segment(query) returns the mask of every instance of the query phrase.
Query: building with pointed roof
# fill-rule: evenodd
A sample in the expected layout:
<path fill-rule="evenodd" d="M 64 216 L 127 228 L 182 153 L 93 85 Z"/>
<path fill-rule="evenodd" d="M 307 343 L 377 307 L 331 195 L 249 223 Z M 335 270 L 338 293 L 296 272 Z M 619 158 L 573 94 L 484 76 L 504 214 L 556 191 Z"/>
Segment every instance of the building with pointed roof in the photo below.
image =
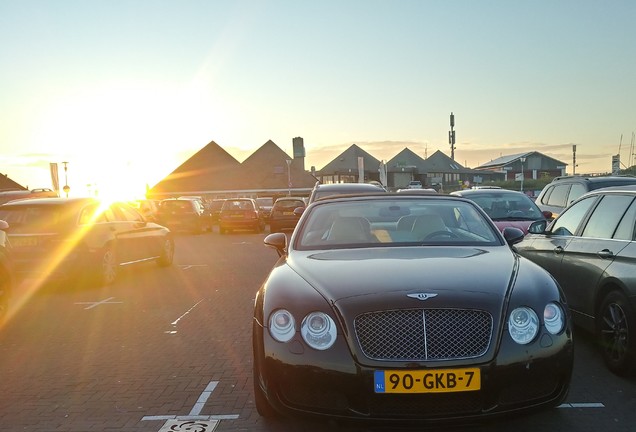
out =
<path fill-rule="evenodd" d="M 379 173 L 380 161 L 362 149 L 357 144 L 352 145 L 315 174 L 321 183 L 350 183 L 359 182 L 360 177 L 361 170 L 363 174 L 363 182 L 375 181 L 379 181 Z M 359 164 L 360 159 L 363 162 Z"/>
<path fill-rule="evenodd" d="M 238 170 L 241 164 L 215 142 L 212 141 L 184 162 L 171 173 L 148 191 L 148 195 L 157 196 L 173 196 L 195 194 L 199 194 L 205 191 L 214 190 L 224 187 L 224 179 Z"/>
<path fill-rule="evenodd" d="M 162 198 L 185 195 L 198 195 L 210 198 L 241 196 L 255 197 L 262 195 L 289 194 L 307 194 L 318 180 L 309 173 L 301 169 L 304 163 L 300 158 L 292 159 L 272 141 L 268 141 L 253 153 L 241 164 L 213 141 L 187 160 L 164 179 L 148 190 L 146 196 L 154 198 Z"/>
<path fill-rule="evenodd" d="M 531 179 L 537 179 L 543 177 L 553 177 L 566 175 L 567 163 L 555 159 L 535 151 L 520 153 L 511 155 L 503 156 L 481 165 L 475 169 L 482 171 L 497 171 L 505 173 L 505 180 L 515 180 L 515 176 L 523 172 L 524 178 Z"/>
<path fill-rule="evenodd" d="M 10 178 L 9 179 L 8 174 L 0 174 L 0 191 L 7 190 L 27 190 L 27 188 L 19 184 Z"/>
<path fill-rule="evenodd" d="M 524 172 L 524 178 L 536 178 L 546 175 L 551 176 L 564 175 L 567 164 L 536 152 L 523 153 L 502 157 L 473 169 L 465 167 L 439 150 L 425 159 L 406 147 L 386 163 L 379 160 L 354 143 L 321 169 L 313 174 L 304 169 L 305 153 L 303 139 L 297 136 L 293 141 L 293 157 L 291 157 L 270 139 L 241 163 L 212 141 L 148 191 L 147 196 L 158 198 L 183 195 L 202 195 L 210 198 L 244 196 L 308 195 L 317 180 L 323 183 L 343 183 L 360 181 L 361 173 L 363 182 L 383 181 L 389 190 L 404 188 L 411 180 L 420 180 L 424 187 L 449 190 L 496 181 L 513 180 L 518 173 Z M 385 170 L 386 180 L 380 172 L 381 168 Z"/>

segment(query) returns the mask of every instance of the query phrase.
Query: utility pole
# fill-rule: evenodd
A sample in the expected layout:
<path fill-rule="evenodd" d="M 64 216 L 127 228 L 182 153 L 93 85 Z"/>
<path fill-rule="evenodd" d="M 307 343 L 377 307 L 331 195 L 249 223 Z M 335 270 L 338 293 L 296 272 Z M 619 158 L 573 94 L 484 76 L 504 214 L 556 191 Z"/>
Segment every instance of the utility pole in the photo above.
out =
<path fill-rule="evenodd" d="M 454 160 L 454 156 L 455 144 L 456 140 L 455 138 L 454 123 L 455 123 L 454 119 L 454 115 L 451 111 L 450 118 L 450 128 L 451 128 L 449 132 L 449 142 L 451 150 L 451 159 Z"/>
<path fill-rule="evenodd" d="M 574 145 L 572 146 L 573 156 L 573 175 L 577 174 L 576 173 L 576 145 Z"/>

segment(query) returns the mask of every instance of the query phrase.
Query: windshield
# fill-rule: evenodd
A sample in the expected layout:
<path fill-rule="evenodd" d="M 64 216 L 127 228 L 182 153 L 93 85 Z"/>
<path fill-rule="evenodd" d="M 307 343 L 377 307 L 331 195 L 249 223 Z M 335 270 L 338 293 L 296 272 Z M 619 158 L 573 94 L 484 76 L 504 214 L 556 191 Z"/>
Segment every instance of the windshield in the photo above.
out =
<path fill-rule="evenodd" d="M 310 209 L 297 233 L 295 248 L 301 250 L 352 247 L 376 247 L 418 245 L 498 245 L 502 243 L 492 226 L 472 204 L 463 201 L 423 199 L 399 199 L 358 200 L 343 200 L 319 204 Z"/>
<path fill-rule="evenodd" d="M 84 207 L 79 216 L 75 207 L 64 206 L 60 205 L 50 206 L 14 206 L 2 207 L 0 210 L 0 219 L 6 221 L 9 225 L 9 233 L 14 234 L 37 234 L 59 232 L 86 221 L 93 220 L 98 206 L 95 204 Z"/>
<path fill-rule="evenodd" d="M 525 194 L 519 193 L 486 192 L 478 194 L 471 194 L 469 198 L 474 201 L 494 220 L 534 220 L 543 219 L 544 217 L 541 211 L 533 201 Z"/>

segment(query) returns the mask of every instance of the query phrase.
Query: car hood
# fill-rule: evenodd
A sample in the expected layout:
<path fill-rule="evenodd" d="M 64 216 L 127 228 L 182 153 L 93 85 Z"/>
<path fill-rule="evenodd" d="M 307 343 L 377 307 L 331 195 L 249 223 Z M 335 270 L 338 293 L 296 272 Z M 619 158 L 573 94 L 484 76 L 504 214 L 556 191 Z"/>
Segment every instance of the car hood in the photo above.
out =
<path fill-rule="evenodd" d="M 407 247 L 393 248 L 356 249 L 304 252 L 299 259 L 289 258 L 287 264 L 316 290 L 333 306 L 338 307 L 345 316 L 354 316 L 365 311 L 392 308 L 442 307 L 460 307 L 485 309 L 498 316 L 511 285 L 511 281 L 517 266 L 516 256 L 506 247 L 475 248 L 471 247 Z"/>

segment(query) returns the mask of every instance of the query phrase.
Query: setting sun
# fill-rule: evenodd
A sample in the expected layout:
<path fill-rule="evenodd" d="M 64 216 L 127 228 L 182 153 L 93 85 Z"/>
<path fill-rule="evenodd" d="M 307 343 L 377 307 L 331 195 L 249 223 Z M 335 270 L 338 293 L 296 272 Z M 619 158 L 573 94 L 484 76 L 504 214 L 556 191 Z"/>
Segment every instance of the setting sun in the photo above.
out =
<path fill-rule="evenodd" d="M 157 183 L 197 150 L 186 152 L 174 143 L 187 142 L 205 143 L 210 134 L 209 126 L 201 127 L 203 117 L 209 117 L 211 126 L 217 123 L 232 124 L 227 113 L 221 114 L 212 104 L 203 101 L 202 95 L 210 93 L 203 87 L 192 86 L 185 89 L 169 85 L 138 83 L 125 83 L 73 94 L 51 106 L 50 111 L 42 114 L 46 120 L 38 131 L 38 140 L 52 143 L 53 147 L 68 164 L 66 173 L 59 165 L 60 189 L 68 179 L 71 196 L 94 195 L 109 199 L 132 199 L 144 196 L 147 188 Z"/>

